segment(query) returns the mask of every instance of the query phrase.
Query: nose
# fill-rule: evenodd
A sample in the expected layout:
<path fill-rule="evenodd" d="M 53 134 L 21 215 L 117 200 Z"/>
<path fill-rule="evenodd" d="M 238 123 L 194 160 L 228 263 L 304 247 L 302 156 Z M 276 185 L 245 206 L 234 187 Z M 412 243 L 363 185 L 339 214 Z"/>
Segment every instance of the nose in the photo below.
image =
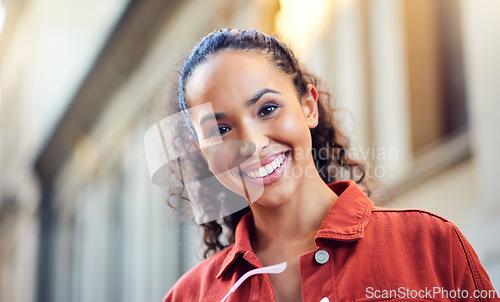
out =
<path fill-rule="evenodd" d="M 242 140 L 239 147 L 239 152 L 240 156 L 244 157 L 248 157 L 254 154 L 256 148 L 255 144 L 245 140 Z"/>
<path fill-rule="evenodd" d="M 249 125 L 245 127 L 240 127 L 239 136 L 240 144 L 239 149 L 239 153 L 241 157 L 247 157 L 251 156 L 255 154 L 259 154 L 262 149 L 266 147 L 269 143 L 269 139 L 265 134 L 260 127 L 253 127 Z"/>

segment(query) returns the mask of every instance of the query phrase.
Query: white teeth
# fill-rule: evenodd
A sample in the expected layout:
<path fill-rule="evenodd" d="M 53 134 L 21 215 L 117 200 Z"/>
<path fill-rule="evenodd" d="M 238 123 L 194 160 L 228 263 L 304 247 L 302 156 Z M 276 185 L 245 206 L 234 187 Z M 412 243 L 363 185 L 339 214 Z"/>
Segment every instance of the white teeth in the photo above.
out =
<path fill-rule="evenodd" d="M 279 166 L 279 164 L 274 161 L 271 163 L 271 165 L 273 170 L 278 168 Z"/>
<path fill-rule="evenodd" d="M 283 154 L 283 155 L 278 158 L 277 158 L 270 163 L 268 164 L 263 167 L 261 167 L 257 170 L 250 172 L 247 173 L 247 176 L 252 177 L 250 178 L 264 177 L 270 174 L 279 167 L 281 166 L 285 159 L 285 154 Z"/>

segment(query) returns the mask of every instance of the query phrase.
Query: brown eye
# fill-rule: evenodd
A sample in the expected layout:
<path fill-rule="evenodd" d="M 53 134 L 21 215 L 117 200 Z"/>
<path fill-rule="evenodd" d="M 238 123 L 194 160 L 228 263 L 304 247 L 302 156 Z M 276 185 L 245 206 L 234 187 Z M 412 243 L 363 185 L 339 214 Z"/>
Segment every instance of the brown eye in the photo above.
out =
<path fill-rule="evenodd" d="M 267 104 L 265 105 L 259 109 L 258 116 L 259 118 L 264 117 L 273 113 L 279 106 L 275 104 Z"/>
<path fill-rule="evenodd" d="M 226 125 L 218 125 L 218 126 L 213 128 L 210 132 L 208 137 L 220 136 L 230 131 L 231 129 Z"/>

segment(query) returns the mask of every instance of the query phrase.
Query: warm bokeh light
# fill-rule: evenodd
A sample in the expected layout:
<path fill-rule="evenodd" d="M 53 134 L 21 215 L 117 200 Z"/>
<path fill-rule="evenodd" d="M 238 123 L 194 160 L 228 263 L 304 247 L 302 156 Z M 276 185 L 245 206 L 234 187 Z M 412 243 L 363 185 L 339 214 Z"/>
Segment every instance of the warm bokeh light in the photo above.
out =
<path fill-rule="evenodd" d="M 329 19 L 333 11 L 334 1 L 324 0 L 315 0 L 311 1 L 305 0 L 280 0 L 280 10 L 276 17 L 276 29 L 279 34 L 287 40 L 297 54 L 301 55 L 307 52 L 308 46 L 313 40 L 319 36 Z M 353 2 L 350 0 L 344 0 L 338 2 Z"/>
<path fill-rule="evenodd" d="M 0 34 L 1 32 L 5 21 L 6 13 L 4 5 L 3 5 L 1 0 L 0 1 Z"/>

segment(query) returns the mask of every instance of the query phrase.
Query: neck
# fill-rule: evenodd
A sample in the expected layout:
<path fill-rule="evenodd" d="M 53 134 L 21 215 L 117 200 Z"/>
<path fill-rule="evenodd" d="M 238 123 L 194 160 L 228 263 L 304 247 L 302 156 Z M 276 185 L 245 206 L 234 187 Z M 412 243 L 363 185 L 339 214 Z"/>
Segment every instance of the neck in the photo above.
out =
<path fill-rule="evenodd" d="M 278 207 L 266 207 L 257 204 L 252 206 L 255 229 L 255 236 L 252 242 L 255 252 L 265 250 L 272 247 L 280 247 L 286 250 L 290 245 L 305 244 L 311 246 L 314 242 L 314 238 L 328 212 L 338 197 L 324 182 L 318 173 L 302 182 L 300 187 L 291 196 L 289 200 Z"/>

